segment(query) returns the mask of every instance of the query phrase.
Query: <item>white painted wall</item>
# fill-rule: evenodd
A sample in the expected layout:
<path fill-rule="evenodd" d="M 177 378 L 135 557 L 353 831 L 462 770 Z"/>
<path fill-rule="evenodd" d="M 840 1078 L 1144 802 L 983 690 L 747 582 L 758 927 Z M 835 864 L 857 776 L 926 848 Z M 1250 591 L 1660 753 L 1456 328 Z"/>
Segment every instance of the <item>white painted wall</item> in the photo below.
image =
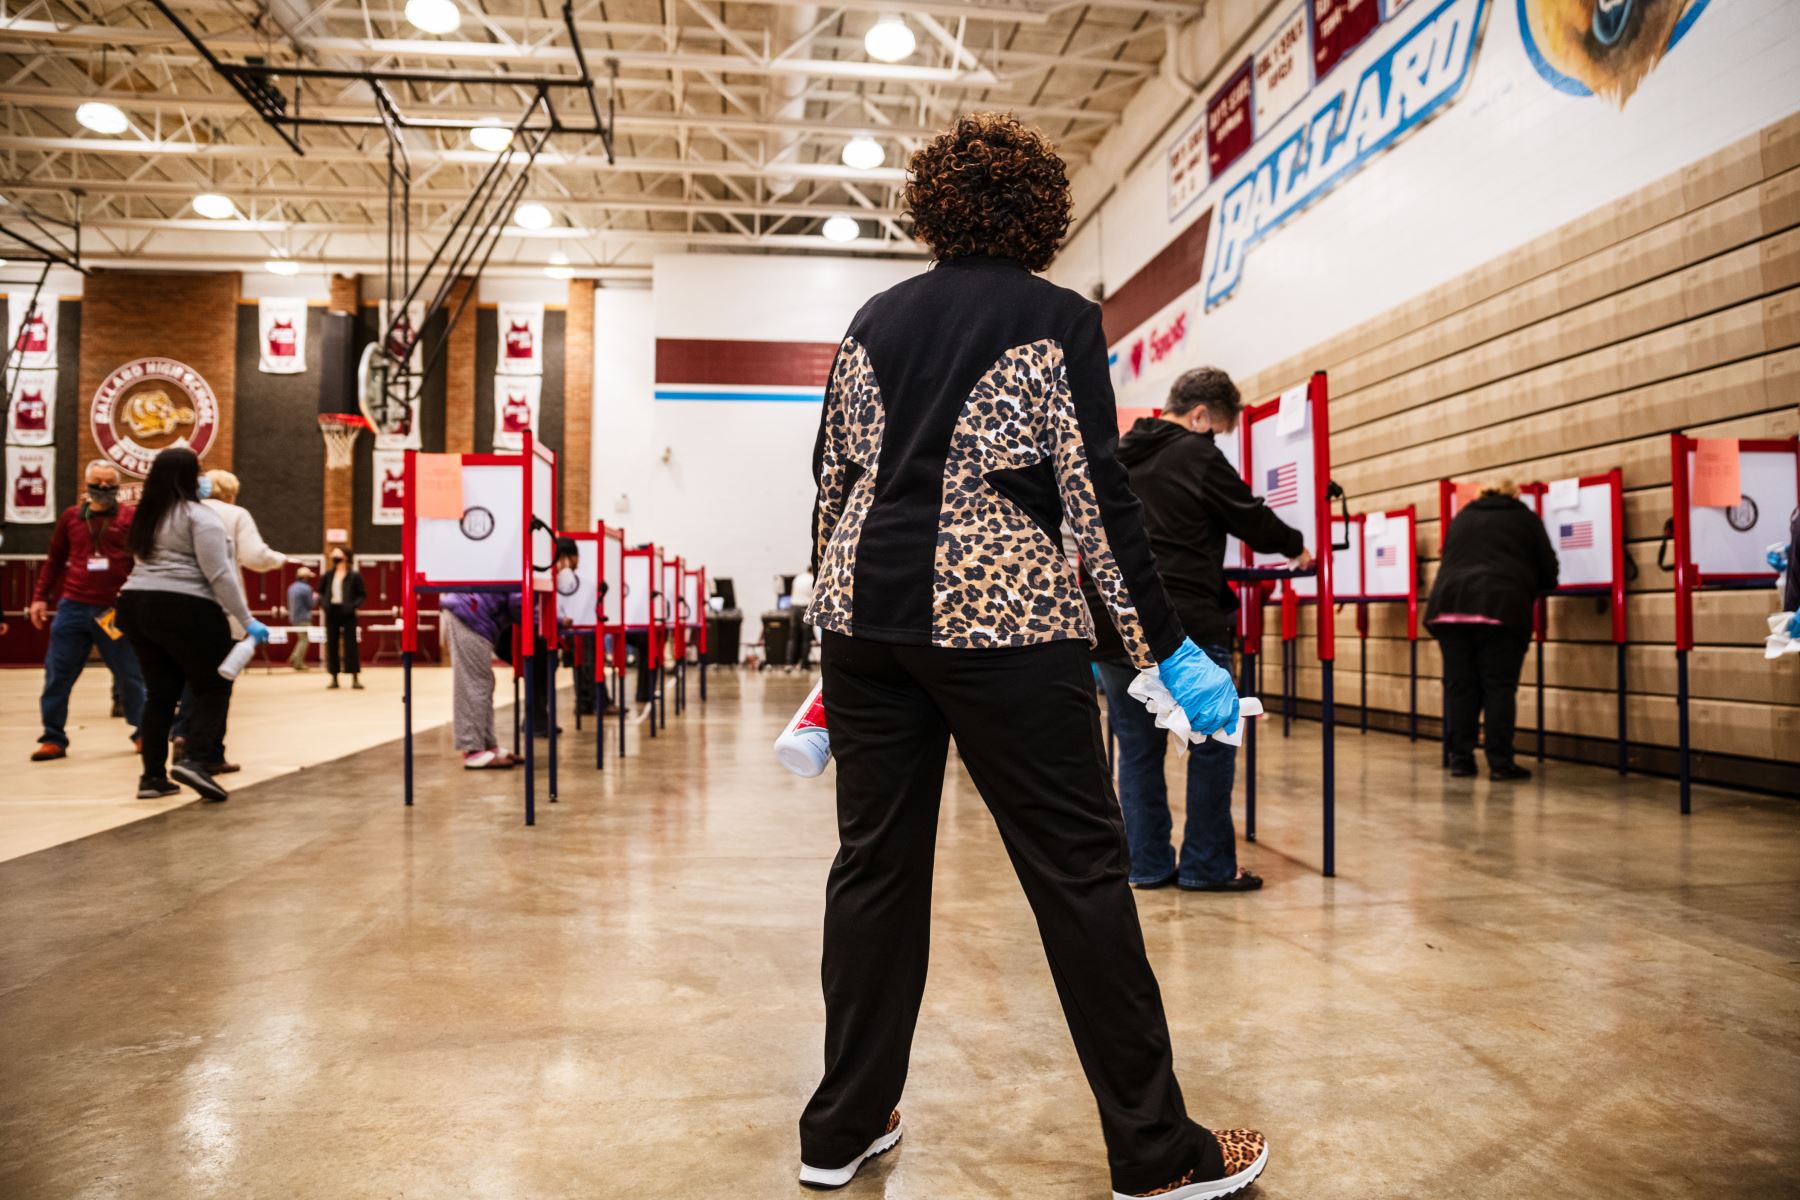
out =
<path fill-rule="evenodd" d="M 622 526 L 633 544 L 650 539 L 735 581 L 739 601 L 749 618 L 774 604 L 772 576 L 801 569 L 808 558 L 813 492 L 809 461 L 819 416 L 818 404 L 787 402 L 656 402 L 653 398 L 655 337 L 836 343 L 867 298 L 922 269 L 924 263 L 820 256 L 677 255 L 657 258 L 651 291 L 604 287 L 596 290 L 594 514 Z"/>
<path fill-rule="evenodd" d="M 1646 185 L 1800 108 L 1800 5 L 1788 0 L 1713 0 L 1621 110 L 1608 100 L 1564 94 L 1548 85 L 1527 59 L 1514 0 L 1486 0 L 1484 27 L 1469 80 L 1449 107 L 1325 195 L 1249 252 L 1236 293 L 1205 311 L 1204 284 L 1182 300 L 1196 321 L 1195 334 L 1164 375 L 1207 361 L 1244 376 L 1402 303 L 1543 233 Z M 1439 0 L 1412 0 L 1221 176 L 1183 214 L 1170 218 L 1166 150 L 1205 108 L 1199 97 L 1151 144 L 1163 124 L 1132 130 L 1149 151 L 1059 257 L 1050 272 L 1057 282 L 1085 292 L 1100 282 L 1113 292 L 1209 206 L 1215 210 L 1207 257 L 1209 271 L 1219 250 L 1219 201 L 1263 156 L 1429 12 Z M 1159 375 L 1137 390 L 1121 385 L 1121 403 L 1152 403 L 1168 381 Z M 1282 3 L 1248 41 L 1253 48 L 1293 10 Z M 1240 54 L 1220 66 L 1219 81 L 1244 61 Z M 1095 193 L 1095 181 L 1081 180 L 1078 192 Z M 1167 325 L 1169 310 L 1146 324 Z"/>

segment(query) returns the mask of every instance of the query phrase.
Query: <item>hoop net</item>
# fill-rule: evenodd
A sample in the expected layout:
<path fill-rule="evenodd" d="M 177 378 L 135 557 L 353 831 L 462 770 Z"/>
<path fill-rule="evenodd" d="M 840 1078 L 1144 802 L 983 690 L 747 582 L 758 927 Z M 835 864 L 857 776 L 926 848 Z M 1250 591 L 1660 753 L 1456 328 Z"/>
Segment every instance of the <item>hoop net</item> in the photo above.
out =
<path fill-rule="evenodd" d="M 327 468 L 346 468 L 352 464 L 354 447 L 357 437 L 370 423 L 359 415 L 339 413 L 335 414 L 321 414 L 317 419 L 325 445 Z"/>

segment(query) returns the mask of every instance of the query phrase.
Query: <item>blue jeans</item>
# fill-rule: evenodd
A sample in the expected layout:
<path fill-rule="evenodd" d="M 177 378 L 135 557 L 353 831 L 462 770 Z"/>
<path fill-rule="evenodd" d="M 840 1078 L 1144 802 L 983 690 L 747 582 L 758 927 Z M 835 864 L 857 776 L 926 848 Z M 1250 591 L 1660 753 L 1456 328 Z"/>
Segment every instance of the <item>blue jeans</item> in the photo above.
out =
<path fill-rule="evenodd" d="M 40 702 L 43 730 L 41 741 L 66 747 L 69 741 L 65 730 L 70 693 L 86 664 L 91 647 L 97 647 L 112 675 L 133 736 L 137 733 L 146 696 L 138 660 L 125 638 L 110 638 L 95 620 L 110 608 L 63 599 L 59 602 L 51 623 L 45 666 L 45 680 Z"/>
<path fill-rule="evenodd" d="M 1200 886 L 1228 881 L 1238 874 L 1231 803 L 1237 748 L 1213 739 L 1191 748 L 1187 760 L 1186 821 L 1178 866 L 1171 840 L 1172 824 L 1164 772 L 1167 736 L 1141 702 L 1129 696 L 1126 690 L 1139 673 L 1133 666 L 1102 662 L 1097 664 L 1117 741 L 1118 789 L 1130 854 L 1130 882 L 1138 885 L 1164 882 L 1173 874 L 1181 886 Z M 1229 673 L 1232 665 L 1229 647 L 1209 644 L 1200 648 Z"/>

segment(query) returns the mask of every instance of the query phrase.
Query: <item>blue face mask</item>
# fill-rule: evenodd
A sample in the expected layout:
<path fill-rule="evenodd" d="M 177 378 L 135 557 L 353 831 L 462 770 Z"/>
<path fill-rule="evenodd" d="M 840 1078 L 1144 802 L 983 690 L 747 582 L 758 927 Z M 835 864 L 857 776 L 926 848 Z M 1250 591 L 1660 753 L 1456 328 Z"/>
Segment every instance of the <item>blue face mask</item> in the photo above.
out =
<path fill-rule="evenodd" d="M 207 476 L 201 476 L 198 481 L 198 496 L 202 500 L 210 498 L 212 491 L 212 480 Z"/>

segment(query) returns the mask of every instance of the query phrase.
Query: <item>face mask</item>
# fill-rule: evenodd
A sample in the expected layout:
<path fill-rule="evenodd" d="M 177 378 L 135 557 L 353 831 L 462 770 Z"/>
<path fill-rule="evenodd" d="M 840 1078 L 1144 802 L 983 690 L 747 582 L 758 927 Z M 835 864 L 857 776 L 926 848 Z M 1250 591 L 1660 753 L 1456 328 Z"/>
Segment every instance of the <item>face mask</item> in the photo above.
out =
<path fill-rule="evenodd" d="M 346 560 L 340 555 L 335 555 L 331 558 L 331 562 L 334 567 L 342 566 Z"/>
<path fill-rule="evenodd" d="M 117 486 L 97 485 L 87 485 L 87 495 L 90 506 L 101 509 L 111 508 L 116 500 L 118 492 Z"/>
<path fill-rule="evenodd" d="M 203 476 L 198 479 L 198 497 L 202 500 L 210 498 L 212 491 L 212 481 L 209 477 Z"/>

